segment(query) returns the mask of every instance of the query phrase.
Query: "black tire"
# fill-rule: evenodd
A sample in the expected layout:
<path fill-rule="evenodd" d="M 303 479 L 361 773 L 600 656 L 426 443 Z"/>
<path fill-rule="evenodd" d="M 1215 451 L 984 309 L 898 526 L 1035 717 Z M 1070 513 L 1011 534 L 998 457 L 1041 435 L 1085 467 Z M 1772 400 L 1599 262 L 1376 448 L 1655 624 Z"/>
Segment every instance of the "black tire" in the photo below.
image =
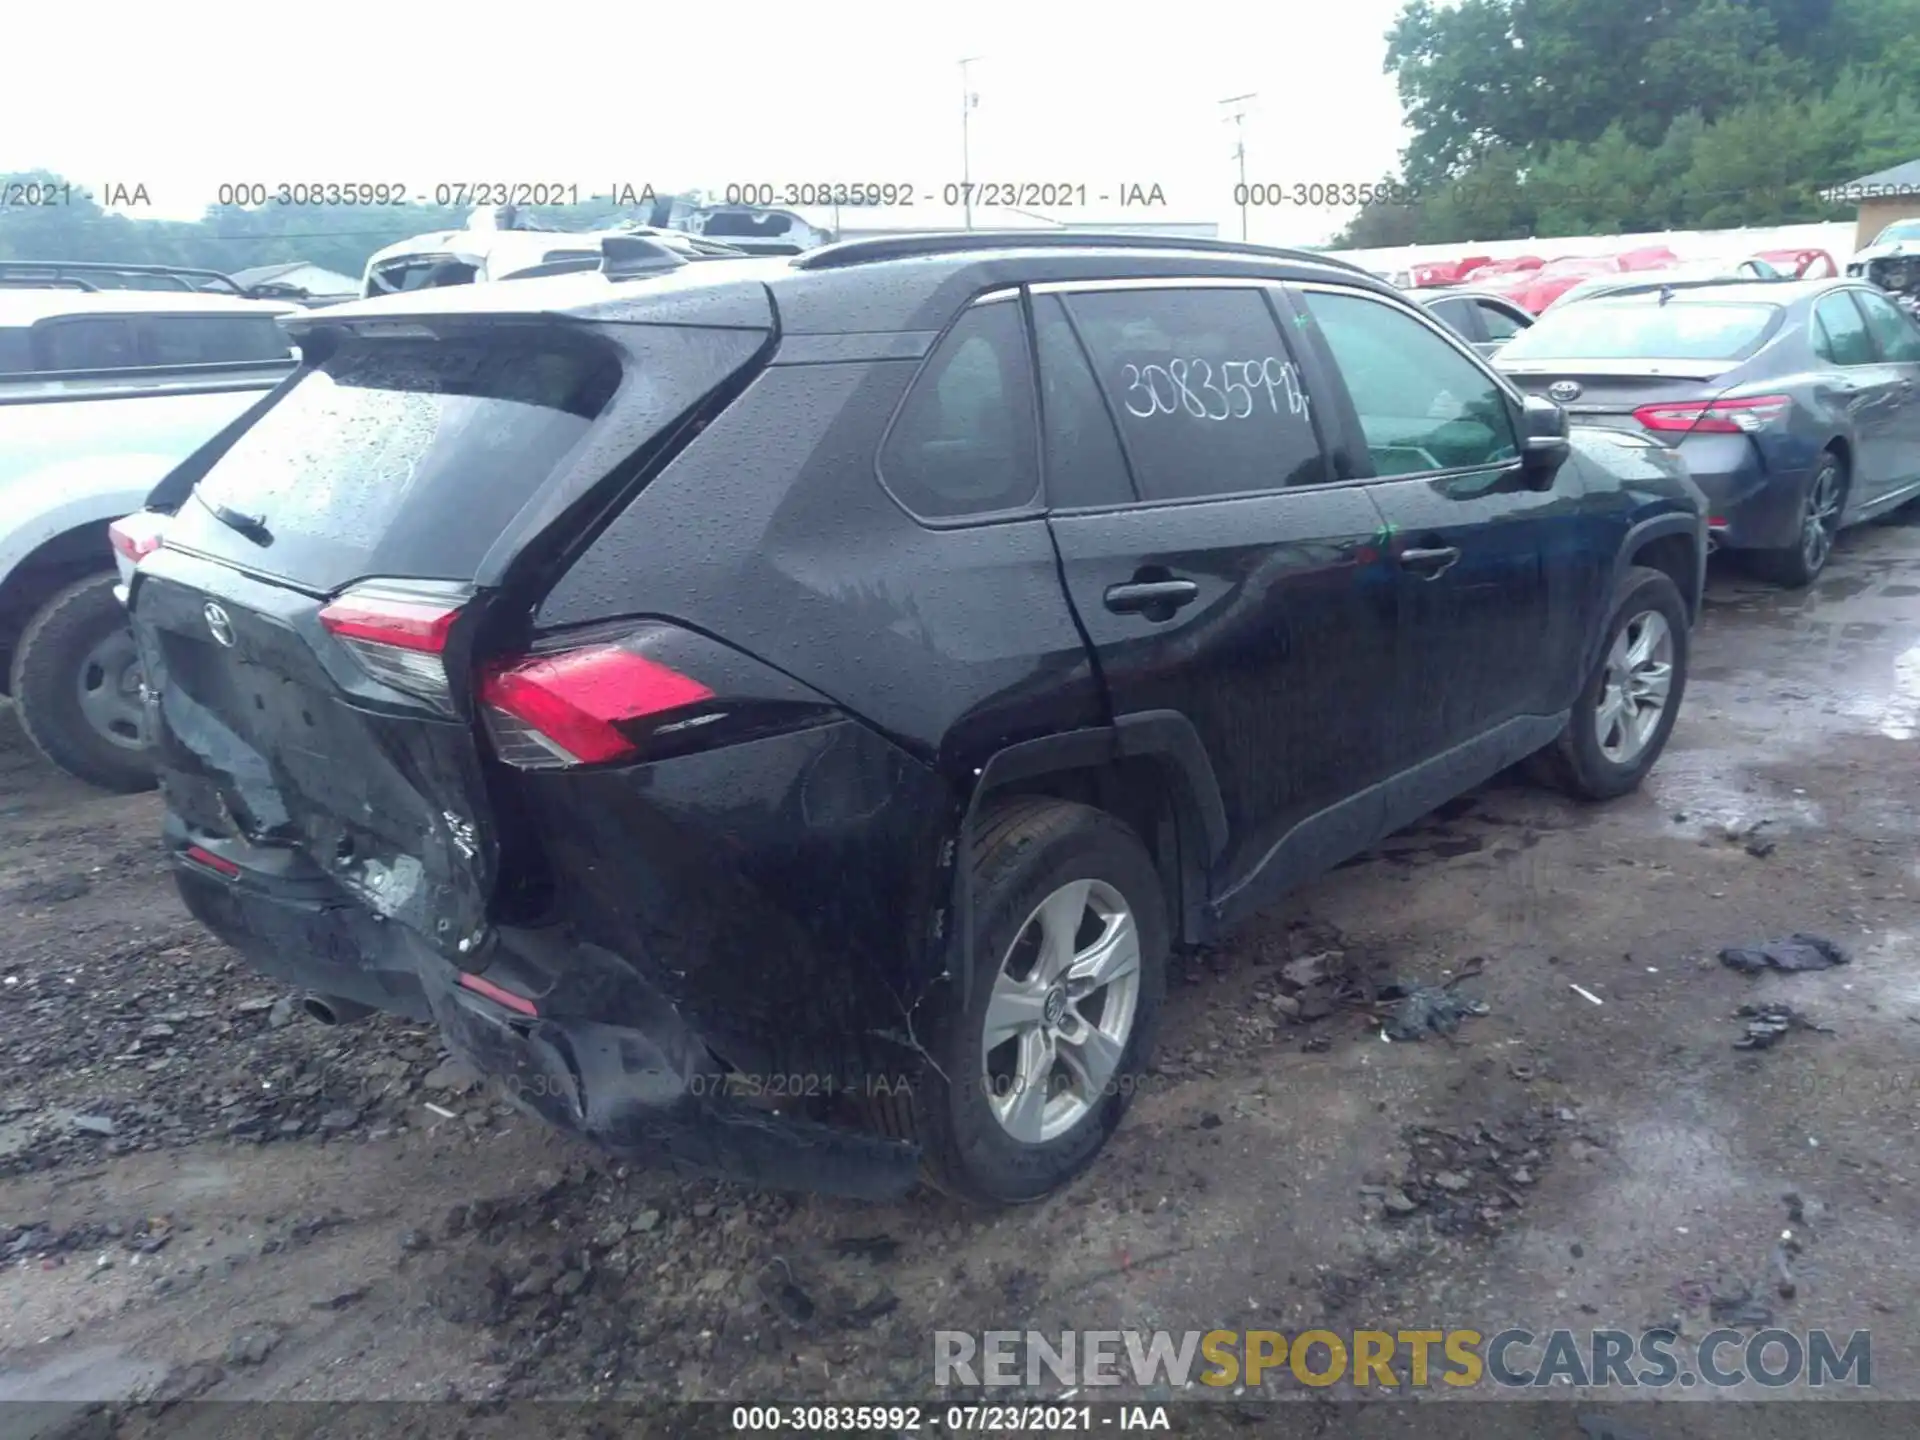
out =
<path fill-rule="evenodd" d="M 153 764 L 146 751 L 114 742 L 90 724 L 80 704 L 81 668 L 99 643 L 128 624 L 126 612 L 113 592 L 118 576 L 111 573 L 86 577 L 57 592 L 30 620 L 14 653 L 10 687 L 23 730 L 41 753 L 61 770 L 101 788 L 122 794 L 152 790 L 157 783 Z"/>
<path fill-rule="evenodd" d="M 1690 634 L 1686 605 L 1670 577 L 1655 569 L 1635 566 L 1628 570 L 1617 587 L 1600 655 L 1560 735 L 1533 758 L 1530 772 L 1578 799 L 1602 802 L 1636 790 L 1658 759 L 1670 735 L 1684 697 L 1690 653 Z M 1608 656 L 1624 628 L 1647 612 L 1656 612 L 1665 620 L 1673 640 L 1670 679 L 1665 708 L 1642 750 L 1628 763 L 1618 763 L 1602 751 L 1596 720 L 1608 680 Z"/>
<path fill-rule="evenodd" d="M 907 1130 L 923 1147 L 925 1178 L 936 1188 L 974 1204 L 1001 1206 L 1035 1201 L 1060 1188 L 1090 1164 L 1118 1125 L 1151 1059 L 1164 987 L 1169 938 L 1162 882 L 1150 857 L 1132 830 L 1102 810 L 1057 800 L 1024 798 L 998 805 L 978 820 L 972 851 L 976 951 L 969 991 L 936 1017 L 927 1047 L 934 1063 L 893 1128 Z M 1042 1143 L 1024 1143 L 1010 1134 L 991 1110 L 983 1050 L 986 1005 L 1005 958 L 1042 901 L 1077 879 L 1101 882 L 1117 893 L 1135 919 L 1140 954 L 1133 1018 L 1117 1068 L 1098 1101 L 1066 1132 Z"/>
<path fill-rule="evenodd" d="M 1812 584 L 1824 570 L 1837 540 L 1840 527 L 1840 511 L 1835 511 L 1824 545 L 1816 556 L 1810 556 L 1804 539 L 1794 545 L 1777 549 L 1750 551 L 1747 555 L 1749 566 L 1758 575 L 1788 589 L 1802 589 Z M 1801 531 L 1804 537 L 1809 517 L 1830 482 L 1837 485 L 1835 504 L 1844 508 L 1849 486 L 1849 478 L 1841 458 L 1832 451 L 1824 451 L 1810 481 L 1799 512 Z"/>

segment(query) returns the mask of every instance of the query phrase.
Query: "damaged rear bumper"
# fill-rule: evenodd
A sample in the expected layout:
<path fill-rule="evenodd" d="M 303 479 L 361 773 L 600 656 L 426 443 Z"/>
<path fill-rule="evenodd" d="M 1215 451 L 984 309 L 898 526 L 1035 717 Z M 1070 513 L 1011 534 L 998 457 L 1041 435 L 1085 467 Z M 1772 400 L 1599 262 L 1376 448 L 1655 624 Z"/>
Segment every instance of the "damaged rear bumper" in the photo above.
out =
<path fill-rule="evenodd" d="M 165 833 L 180 893 L 192 914 L 261 971 L 298 988 L 348 999 L 438 1025 L 450 1051 L 499 1084 L 519 1108 L 613 1152 L 651 1164 L 728 1177 L 756 1185 L 885 1200 L 906 1193 L 918 1176 L 920 1153 L 910 1144 L 745 1103 L 732 1094 L 725 1073 L 667 998 L 635 991 L 630 972 L 623 972 L 619 996 L 597 1013 L 621 1015 L 623 1024 L 549 1014 L 510 987 L 458 969 L 406 927 L 377 917 L 293 851 L 239 850 L 194 837 L 171 815 Z M 523 972 L 510 953 L 499 957 L 505 976 Z M 493 956 L 469 962 L 492 974 Z"/>

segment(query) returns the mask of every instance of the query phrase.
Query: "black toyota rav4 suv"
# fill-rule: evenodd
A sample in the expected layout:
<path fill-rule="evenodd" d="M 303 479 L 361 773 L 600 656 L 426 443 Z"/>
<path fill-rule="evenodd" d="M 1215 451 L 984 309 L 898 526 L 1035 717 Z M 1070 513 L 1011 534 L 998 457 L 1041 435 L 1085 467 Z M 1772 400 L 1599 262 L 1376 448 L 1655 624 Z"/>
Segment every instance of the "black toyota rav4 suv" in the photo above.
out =
<path fill-rule="evenodd" d="M 1310 254 L 1132 237 L 972 235 L 850 242 L 789 260 L 756 258 L 403 294 L 299 316 L 300 371 L 161 484 L 164 536 L 129 583 L 178 883 L 195 916 L 327 1020 L 385 1010 L 438 1023 L 447 1044 L 538 1115 L 622 1153 L 772 1184 L 886 1197 L 921 1177 L 988 1204 L 1040 1197 L 1085 1167 L 1114 1128 L 1149 1060 L 1171 947 L 1208 936 L 1520 760 L 1592 800 L 1634 788 L 1660 753 L 1680 706 L 1706 547 L 1700 498 L 1672 452 L 1636 435 L 1574 433 L 1552 403 L 1526 399 L 1430 316 L 1360 270 Z"/>

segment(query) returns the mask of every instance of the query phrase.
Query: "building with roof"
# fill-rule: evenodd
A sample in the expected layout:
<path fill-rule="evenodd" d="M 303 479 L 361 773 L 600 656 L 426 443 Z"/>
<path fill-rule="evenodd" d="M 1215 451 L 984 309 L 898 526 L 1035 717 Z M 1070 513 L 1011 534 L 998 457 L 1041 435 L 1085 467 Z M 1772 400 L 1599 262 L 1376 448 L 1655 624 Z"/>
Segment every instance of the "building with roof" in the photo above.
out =
<path fill-rule="evenodd" d="M 1856 206 L 1855 249 L 1866 247 L 1892 221 L 1920 217 L 1920 159 L 1914 159 L 1834 186 L 1824 193 L 1825 198 L 1841 203 L 1851 203 Z"/>

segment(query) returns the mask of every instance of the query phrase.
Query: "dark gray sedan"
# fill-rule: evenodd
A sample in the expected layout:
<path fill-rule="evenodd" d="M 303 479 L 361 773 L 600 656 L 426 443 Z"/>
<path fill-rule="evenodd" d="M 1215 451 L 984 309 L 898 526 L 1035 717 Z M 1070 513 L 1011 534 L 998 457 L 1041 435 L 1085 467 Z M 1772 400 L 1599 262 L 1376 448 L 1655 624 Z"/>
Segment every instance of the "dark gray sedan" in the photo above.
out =
<path fill-rule="evenodd" d="M 1751 281 L 1604 296 L 1552 310 L 1501 349 L 1493 362 L 1522 389 L 1560 402 L 1576 424 L 1635 429 L 1678 449 L 1708 500 L 1715 543 L 1745 553 L 1762 572 L 1788 586 L 1805 586 L 1823 570 L 1838 531 L 1920 496 L 1920 326 L 1878 289 L 1853 280 Z"/>

